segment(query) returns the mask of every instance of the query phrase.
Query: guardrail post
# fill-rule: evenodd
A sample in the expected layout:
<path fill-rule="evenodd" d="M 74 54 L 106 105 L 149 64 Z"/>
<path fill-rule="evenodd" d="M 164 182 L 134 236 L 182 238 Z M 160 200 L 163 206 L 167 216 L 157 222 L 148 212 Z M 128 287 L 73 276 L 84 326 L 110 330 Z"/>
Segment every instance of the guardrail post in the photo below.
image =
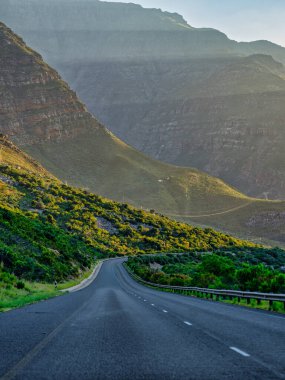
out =
<path fill-rule="evenodd" d="M 251 300 L 248 296 L 247 299 L 247 304 L 249 305 L 250 304 L 250 300 Z"/>
<path fill-rule="evenodd" d="M 257 299 L 257 305 L 261 305 L 261 299 Z"/>
<path fill-rule="evenodd" d="M 271 300 L 269 300 L 269 310 L 271 310 L 273 305 L 273 301 Z"/>

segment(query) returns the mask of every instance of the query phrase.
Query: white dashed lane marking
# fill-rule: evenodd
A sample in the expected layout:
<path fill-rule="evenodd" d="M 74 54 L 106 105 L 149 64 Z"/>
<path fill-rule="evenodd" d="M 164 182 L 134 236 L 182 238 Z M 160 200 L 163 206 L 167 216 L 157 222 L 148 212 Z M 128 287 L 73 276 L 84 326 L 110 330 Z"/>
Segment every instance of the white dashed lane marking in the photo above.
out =
<path fill-rule="evenodd" d="M 184 321 L 185 324 L 189 326 L 192 326 L 192 323 L 188 322 L 189 321 Z"/>
<path fill-rule="evenodd" d="M 235 347 L 230 347 L 230 349 L 236 352 L 245 357 L 249 357 L 250 355 L 247 353 Z"/>

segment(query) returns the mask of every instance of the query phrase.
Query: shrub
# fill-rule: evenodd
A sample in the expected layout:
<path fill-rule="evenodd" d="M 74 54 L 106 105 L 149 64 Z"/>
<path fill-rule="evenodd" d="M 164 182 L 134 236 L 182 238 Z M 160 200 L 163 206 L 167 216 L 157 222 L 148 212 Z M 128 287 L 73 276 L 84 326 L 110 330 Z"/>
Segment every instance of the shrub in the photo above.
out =
<path fill-rule="evenodd" d="M 25 283 L 22 281 L 17 281 L 16 284 L 16 288 L 19 289 L 24 289 L 25 287 Z"/>

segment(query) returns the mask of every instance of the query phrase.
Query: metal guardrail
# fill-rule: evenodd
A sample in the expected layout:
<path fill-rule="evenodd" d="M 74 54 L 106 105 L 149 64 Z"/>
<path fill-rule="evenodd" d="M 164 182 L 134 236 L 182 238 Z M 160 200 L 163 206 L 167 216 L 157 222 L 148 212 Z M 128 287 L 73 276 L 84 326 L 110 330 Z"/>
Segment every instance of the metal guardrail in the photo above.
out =
<path fill-rule="evenodd" d="M 218 301 L 219 297 L 232 299 L 237 298 L 239 303 L 241 299 L 247 299 L 247 303 L 249 304 L 251 299 L 257 300 L 257 303 L 260 304 L 261 300 L 265 300 L 269 301 L 269 309 L 271 309 L 274 300 L 275 301 L 283 302 L 285 310 L 285 294 L 265 293 L 255 292 L 241 291 L 218 289 L 214 289 L 194 287 L 175 286 L 158 284 L 146 281 L 141 278 L 131 271 L 131 269 L 124 262 L 124 266 L 129 274 L 137 281 L 143 284 L 151 287 L 169 290 L 184 292 L 190 292 L 197 295 L 202 294 L 208 295 L 213 299 L 214 294 Z"/>

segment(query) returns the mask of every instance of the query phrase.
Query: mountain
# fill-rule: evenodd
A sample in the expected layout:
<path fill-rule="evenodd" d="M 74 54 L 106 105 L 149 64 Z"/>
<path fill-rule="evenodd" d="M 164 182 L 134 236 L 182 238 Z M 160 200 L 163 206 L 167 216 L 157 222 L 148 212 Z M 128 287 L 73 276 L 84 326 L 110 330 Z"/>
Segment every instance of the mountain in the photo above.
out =
<path fill-rule="evenodd" d="M 43 3 L 36 0 L 3 0 L 0 4 L 1 18 L 17 31 L 53 65 L 76 91 L 92 113 L 121 139 L 154 158 L 182 166 L 193 166 L 210 174 L 221 178 L 250 196 L 277 199 L 285 199 L 285 169 L 283 147 L 285 140 L 284 124 L 285 76 L 285 49 L 268 41 L 238 42 L 228 39 L 226 35 L 214 29 L 199 29 L 191 27 L 181 16 L 154 9 L 146 9 L 138 5 L 86 0 L 48 0 Z"/>
<path fill-rule="evenodd" d="M 282 60 L 285 64 L 285 49 L 268 41 L 257 41 L 249 43 L 240 43 L 231 40 L 223 33 L 217 30 L 209 28 L 193 28 L 177 13 L 163 12 L 159 9 L 146 9 L 139 5 L 131 3 L 115 3 L 96 0 L 47 0 L 43 3 L 37 0 L 2 0 L 0 5 L 1 19 L 10 26 L 18 33 L 23 36 L 28 43 L 44 55 L 48 62 L 54 65 L 61 62 L 74 62 L 90 63 L 95 61 L 120 60 L 127 62 L 134 59 L 166 59 L 209 57 L 247 55 L 259 53 L 272 55 L 278 60 Z"/>
<path fill-rule="evenodd" d="M 68 86 L 53 69 L 44 62 L 39 55 L 25 45 L 23 41 L 8 28 L 4 24 L 0 24 L 0 80 L 1 84 L 0 103 L 0 131 L 62 181 L 73 185 L 87 188 L 103 196 L 162 213 L 200 225 L 214 226 L 220 229 L 253 239 L 261 237 L 266 240 L 285 242 L 284 220 L 285 216 L 285 202 L 275 202 L 259 200 L 245 196 L 219 179 L 210 176 L 195 169 L 172 166 L 149 158 L 122 142 L 99 123 L 85 108 Z M 16 148 L 2 136 L 1 152 L 5 164 L 15 164 L 32 172 L 38 169 L 38 165 L 23 153 L 15 157 Z"/>
<path fill-rule="evenodd" d="M 178 212 L 190 210 L 213 210 L 224 207 L 229 203 L 232 206 L 240 205 L 247 198 L 220 180 L 209 176 L 193 169 L 175 167 L 150 159 L 122 142 L 105 128 L 92 116 L 56 72 L 43 62 L 40 56 L 25 45 L 23 41 L 2 23 L 0 29 L 0 75 L 2 90 L 0 94 L 0 123 L 1 133 L 8 136 L 13 142 L 22 147 L 54 174 L 64 181 L 87 187 L 113 199 L 122 200 L 162 212 Z"/>

